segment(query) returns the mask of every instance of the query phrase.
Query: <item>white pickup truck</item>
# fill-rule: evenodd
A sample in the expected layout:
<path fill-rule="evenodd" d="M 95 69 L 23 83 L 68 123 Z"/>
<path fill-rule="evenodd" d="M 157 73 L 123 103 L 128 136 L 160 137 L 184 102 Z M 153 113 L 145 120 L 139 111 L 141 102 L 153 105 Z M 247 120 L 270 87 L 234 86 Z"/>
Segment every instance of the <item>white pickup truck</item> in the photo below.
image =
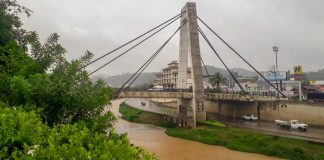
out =
<path fill-rule="evenodd" d="M 246 115 L 242 116 L 242 119 L 245 120 L 252 120 L 250 121 L 254 120 L 258 120 L 258 117 L 257 117 L 252 114 L 250 115 Z"/>
<path fill-rule="evenodd" d="M 298 121 L 300 120 L 290 120 L 289 122 L 280 120 L 275 120 L 275 124 L 280 127 L 286 129 L 291 129 L 289 128 L 297 129 L 303 131 L 307 131 L 308 127 L 308 124 L 305 124 Z"/>

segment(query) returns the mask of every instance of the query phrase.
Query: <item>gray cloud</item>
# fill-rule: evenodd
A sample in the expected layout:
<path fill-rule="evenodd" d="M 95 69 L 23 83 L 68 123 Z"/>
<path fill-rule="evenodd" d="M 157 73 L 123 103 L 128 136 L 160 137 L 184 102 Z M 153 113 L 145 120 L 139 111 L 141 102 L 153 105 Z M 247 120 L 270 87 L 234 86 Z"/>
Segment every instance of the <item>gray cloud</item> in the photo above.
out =
<path fill-rule="evenodd" d="M 275 61 L 272 46 L 279 45 L 279 69 L 284 70 L 291 70 L 294 65 L 303 65 L 306 71 L 324 68 L 324 29 L 324 1 L 320 0 L 246 0 L 197 0 L 198 14 L 204 20 L 245 57 L 260 70 L 267 70 Z M 87 50 L 92 51 L 98 57 L 165 20 L 179 13 L 186 1 L 182 0 L 175 1 L 171 0 L 117 0 L 113 1 L 109 0 L 40 0 L 26 1 L 20 0 L 19 2 L 34 11 L 32 18 L 23 17 L 24 27 L 29 30 L 36 30 L 43 41 L 50 33 L 57 32 L 61 37 L 61 42 L 68 51 L 67 55 L 68 59 L 78 58 Z M 101 70 L 97 73 L 116 74 L 124 72 L 134 72 L 168 37 L 179 26 L 179 22 L 177 22 L 126 56 Z M 178 37 L 177 35 L 146 71 L 158 71 L 172 60 L 178 59 Z M 249 68 L 209 32 L 204 29 L 219 52 L 230 67 L 236 67 Z M 223 67 L 201 38 L 201 52 L 206 63 L 219 67 Z M 87 67 L 90 72 L 114 56 L 109 56 L 98 63 Z"/>

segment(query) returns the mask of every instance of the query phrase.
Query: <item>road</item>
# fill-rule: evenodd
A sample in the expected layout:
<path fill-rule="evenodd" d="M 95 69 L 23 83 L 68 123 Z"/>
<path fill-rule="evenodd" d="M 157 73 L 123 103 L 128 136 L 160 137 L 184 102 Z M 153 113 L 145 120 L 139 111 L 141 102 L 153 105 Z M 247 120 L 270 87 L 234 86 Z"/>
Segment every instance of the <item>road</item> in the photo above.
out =
<path fill-rule="evenodd" d="M 274 122 L 256 121 L 245 121 L 240 118 L 240 117 L 235 120 L 233 118 L 223 117 L 219 117 L 218 120 L 228 125 L 234 126 L 235 127 L 246 128 L 254 130 L 265 134 L 279 136 L 293 138 L 299 139 L 316 142 L 320 143 L 324 143 L 324 129 L 322 128 L 314 128 L 310 127 L 307 132 L 297 130 L 293 129 L 287 130 L 288 129 L 283 129 L 275 125 Z"/>

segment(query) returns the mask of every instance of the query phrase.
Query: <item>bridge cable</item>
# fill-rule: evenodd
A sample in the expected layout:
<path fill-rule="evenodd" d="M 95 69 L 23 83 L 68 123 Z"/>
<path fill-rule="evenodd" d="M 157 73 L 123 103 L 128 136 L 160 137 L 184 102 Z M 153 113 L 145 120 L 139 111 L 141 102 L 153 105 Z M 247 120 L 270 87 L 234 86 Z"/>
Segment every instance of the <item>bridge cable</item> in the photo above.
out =
<path fill-rule="evenodd" d="M 171 18 L 157 26 L 144 33 L 133 39 L 125 43 L 114 49 L 103 55 L 88 63 L 81 67 L 80 69 L 82 69 L 95 62 L 116 51 L 131 43 L 147 34 L 160 27 L 176 18 L 182 17 L 181 16 L 184 12 L 181 13 Z"/>
<path fill-rule="evenodd" d="M 131 85 L 138 77 L 153 60 L 160 52 L 169 41 L 181 27 L 179 27 L 179 29 L 164 43 L 150 58 L 141 66 L 139 70 L 137 70 L 137 72 L 133 74 L 133 75 L 120 89 L 120 90 L 136 75 L 141 69 L 141 71 L 135 78 L 131 83 L 130 86 L 129 84 L 127 88 L 128 90 Z M 145 68 L 143 68 L 144 66 Z"/>
<path fill-rule="evenodd" d="M 148 63 L 147 61 L 147 64 L 140 72 L 133 80 L 128 86 L 127 89 L 131 88 L 130 87 L 136 80 L 140 75 L 146 68 L 154 59 L 162 50 L 173 37 L 181 28 L 186 22 L 185 22 L 172 34 L 162 46 L 157 50 L 155 55 L 153 56 L 155 57 L 151 57 L 151 61 L 150 59 Z"/>
<path fill-rule="evenodd" d="M 233 74 L 229 69 L 225 63 L 219 55 L 208 39 L 199 26 L 198 25 L 198 30 L 199 32 L 203 37 L 213 51 L 219 59 L 221 62 L 225 67 L 231 76 L 235 81 L 236 82 L 243 93 L 245 95 L 247 94 L 243 87 L 241 85 Z"/>
<path fill-rule="evenodd" d="M 152 58 L 148 60 L 150 61 L 145 64 L 145 67 L 142 68 L 142 69 L 132 81 L 127 87 L 126 90 L 130 89 L 130 87 L 136 80 L 140 75 L 146 68 L 153 60 L 158 54 L 159 53 L 160 53 L 161 50 L 160 50 L 156 52 L 157 54 L 156 54 L 152 57 L 150 57 Z"/>
<path fill-rule="evenodd" d="M 130 89 L 130 87 L 136 80 L 140 75 L 155 58 L 159 53 L 160 53 L 161 49 L 160 47 L 159 50 L 158 50 L 144 63 L 139 69 L 135 74 L 134 72 L 134 74 L 129 80 L 135 76 L 136 76 L 127 87 L 126 90 Z M 126 83 L 127 85 L 127 82 Z"/>
<path fill-rule="evenodd" d="M 197 17 L 199 20 L 201 22 L 215 35 L 228 47 L 237 55 L 246 63 L 259 75 L 269 84 L 274 88 L 275 88 L 277 92 L 281 94 L 285 99 L 286 97 L 286 95 L 281 92 L 278 88 L 267 79 L 254 67 L 244 58 L 233 48 L 222 38 L 212 29 L 202 20 L 199 18 L 201 17 Z"/>
<path fill-rule="evenodd" d="M 161 51 L 172 38 L 181 28 L 186 22 L 184 23 L 174 32 L 160 48 L 145 62 L 131 77 L 127 80 L 117 92 L 118 95 L 119 93 L 132 78 L 136 75 L 137 75 L 133 80 L 128 86 L 127 88 L 128 90 L 131 85 L 148 66 L 155 58 Z M 137 73 L 140 72 L 139 74 Z"/>
<path fill-rule="evenodd" d="M 203 60 L 201 56 L 201 60 L 206 72 L 210 82 L 212 86 L 213 90 L 215 90 L 214 85 L 214 84 L 211 79 L 211 77 L 209 73 Z"/>
<path fill-rule="evenodd" d="M 108 62 L 98 68 L 89 74 L 89 76 L 101 69 L 112 62 L 125 54 L 136 47 L 141 44 L 145 41 L 153 36 L 165 28 L 171 24 L 179 18 L 181 17 L 177 17 L 177 18 L 173 20 L 166 25 L 161 28 L 150 35 L 130 48 L 114 58 Z"/>

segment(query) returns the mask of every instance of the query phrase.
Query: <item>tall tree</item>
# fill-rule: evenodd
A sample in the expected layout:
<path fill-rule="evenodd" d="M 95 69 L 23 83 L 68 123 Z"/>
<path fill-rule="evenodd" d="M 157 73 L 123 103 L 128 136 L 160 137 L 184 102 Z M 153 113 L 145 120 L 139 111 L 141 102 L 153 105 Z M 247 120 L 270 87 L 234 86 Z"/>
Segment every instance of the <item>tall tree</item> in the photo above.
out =
<path fill-rule="evenodd" d="M 20 22 L 19 14 L 24 13 L 29 17 L 31 15 L 32 11 L 29 9 L 23 6 L 19 5 L 16 1 L 17 0 L 1 0 L 0 3 L 0 46 L 8 43 L 13 40 L 15 40 L 26 52 L 28 42 L 27 37 L 29 33 L 25 30 L 21 28 L 22 24 L 21 20 Z"/>
<path fill-rule="evenodd" d="M 80 59 L 69 61 L 64 58 L 65 49 L 58 43 L 59 37 L 57 34 L 52 34 L 44 44 L 40 43 L 36 32 L 27 32 L 20 28 L 22 24 L 20 21 L 18 14 L 24 12 L 29 15 L 31 11 L 17 4 L 15 0 L 0 0 L 0 129 L 0 159 L 152 159 L 155 157 L 145 153 L 142 149 L 133 147 L 128 140 L 125 134 L 119 135 L 114 132 L 113 124 L 115 117 L 110 111 L 104 108 L 109 106 L 112 89 L 100 80 L 96 81 L 92 81 L 85 70 L 81 70 L 80 67 L 89 62 L 93 55 L 89 50 Z M 27 54 L 28 44 L 31 48 L 32 57 Z"/>
<path fill-rule="evenodd" d="M 220 72 L 216 72 L 213 76 L 212 74 L 211 81 L 211 82 L 214 88 L 215 88 L 215 84 L 218 90 L 220 89 L 220 84 L 224 83 L 225 81 L 226 83 L 226 78 L 222 76 L 224 75 L 220 74 Z"/>
<path fill-rule="evenodd" d="M 56 33 L 51 34 L 44 44 L 43 45 L 39 42 L 39 38 L 36 32 L 31 32 L 28 36 L 28 40 L 31 45 L 31 52 L 32 56 L 37 62 L 43 71 L 47 71 L 51 67 L 56 67 L 54 66 L 53 66 L 55 62 L 62 61 L 62 59 L 66 51 L 59 43 L 59 35 Z"/>

